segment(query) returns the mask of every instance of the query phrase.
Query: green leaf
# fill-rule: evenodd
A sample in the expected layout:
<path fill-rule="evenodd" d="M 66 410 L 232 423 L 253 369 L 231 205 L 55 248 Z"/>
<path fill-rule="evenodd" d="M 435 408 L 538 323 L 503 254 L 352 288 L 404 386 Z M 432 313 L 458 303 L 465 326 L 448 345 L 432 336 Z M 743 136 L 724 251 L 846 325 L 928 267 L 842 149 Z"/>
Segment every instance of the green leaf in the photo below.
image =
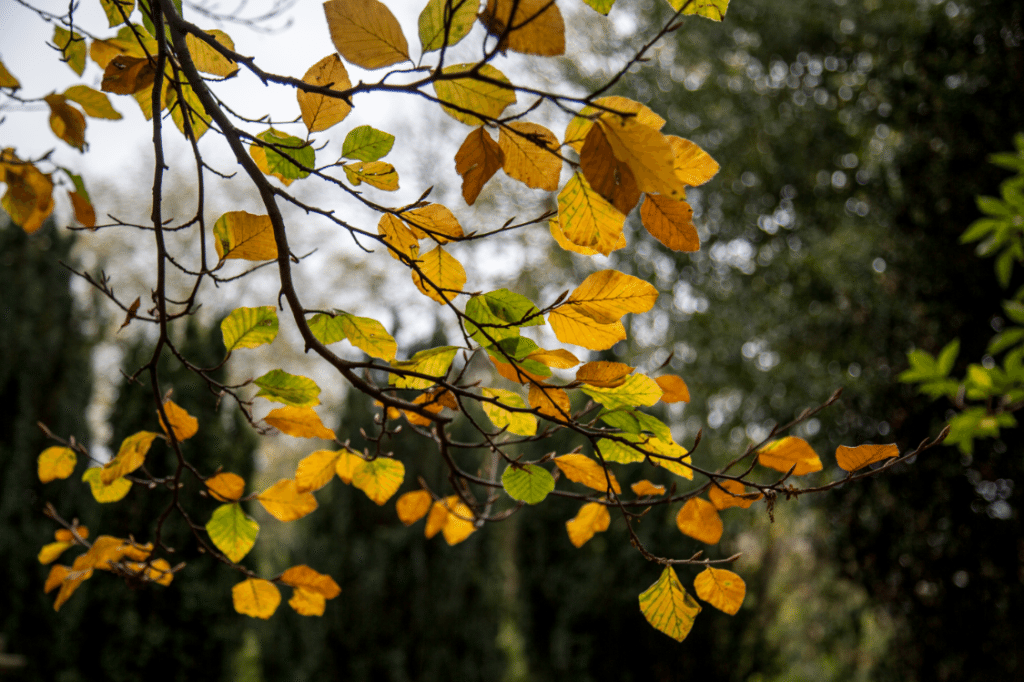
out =
<path fill-rule="evenodd" d="M 310 173 L 302 168 L 313 168 L 315 164 L 315 151 L 306 141 L 271 128 L 256 137 L 271 146 L 261 146 L 253 145 L 250 150 L 261 170 L 266 174 L 275 176 L 284 181 L 306 178 Z M 263 158 L 261 164 L 260 154 Z"/>
<path fill-rule="evenodd" d="M 987 196 L 977 196 L 976 201 L 979 210 L 984 213 L 992 216 L 1003 217 L 1009 217 L 1013 213 L 1008 205 L 998 198 Z"/>
<path fill-rule="evenodd" d="M 355 128 L 348 133 L 343 144 L 342 155 L 346 158 L 369 162 L 376 161 L 389 153 L 396 139 L 393 135 L 376 129 L 368 125 L 364 125 Z"/>
<path fill-rule="evenodd" d="M 318 396 L 321 390 L 314 381 L 305 377 L 290 374 L 279 369 L 275 369 L 255 380 L 254 384 L 261 388 L 255 397 L 263 397 L 269 400 L 300 408 L 313 407 L 320 403 Z"/>
<path fill-rule="evenodd" d="M 629 409 L 604 410 L 599 416 L 601 420 L 609 426 L 628 434 L 639 435 L 641 431 L 640 423 L 637 417 L 639 413 L 635 410 Z"/>
<path fill-rule="evenodd" d="M 134 10 L 135 6 L 135 0 L 100 0 L 101 5 L 107 18 L 109 27 L 113 27 L 126 22 L 124 17 L 129 17 Z M 119 9 L 119 6 L 123 11 L 123 15 Z"/>
<path fill-rule="evenodd" d="M 480 0 L 430 0 L 419 16 L 419 35 L 424 53 L 441 49 L 444 45 L 453 46 L 470 33 L 479 12 Z M 446 26 L 448 26 L 447 42 L 445 38 Z"/>
<path fill-rule="evenodd" d="M 392 361 L 392 366 L 398 369 L 413 371 L 435 377 L 439 379 L 444 377 L 452 363 L 458 349 L 454 346 L 444 346 L 417 352 L 409 361 Z M 392 374 L 389 379 L 390 383 L 398 388 L 419 389 L 425 389 L 433 386 L 436 382 L 432 380 L 418 377 L 402 377 Z"/>
<path fill-rule="evenodd" d="M 605 388 L 595 387 L 585 384 L 579 389 L 595 401 L 609 409 L 654 405 L 663 396 L 663 391 L 652 378 L 639 374 L 635 374 L 628 377 L 624 383 L 614 388 Z"/>
<path fill-rule="evenodd" d="M 246 515 L 238 503 L 228 503 L 217 507 L 205 527 L 215 546 L 232 562 L 237 563 L 248 554 L 254 545 L 259 531 L 259 526 L 257 522 Z"/>
<path fill-rule="evenodd" d="M 595 446 L 600 453 L 602 458 L 608 461 L 624 464 L 636 463 L 644 461 L 645 457 L 643 454 L 626 444 L 608 439 L 600 439 Z M 639 443 L 642 442 L 642 437 L 634 438 L 626 438 L 626 440 Z"/>
<path fill-rule="evenodd" d="M 342 317 L 348 313 L 340 313 L 333 316 L 327 314 L 319 313 L 308 321 L 309 328 L 314 337 L 324 345 L 329 345 L 347 339 L 342 322 Z"/>
<path fill-rule="evenodd" d="M 936 364 L 936 370 L 939 376 L 943 377 L 948 376 L 953 367 L 954 363 L 959 352 L 960 344 L 958 339 L 954 339 L 941 350 L 938 356 Z"/>
<path fill-rule="evenodd" d="M 959 241 L 964 244 L 981 239 L 1004 223 L 1003 221 L 990 218 L 982 218 L 973 222 L 961 236 Z"/>
<path fill-rule="evenodd" d="M 585 3 L 593 9 L 603 15 L 607 15 L 613 7 L 615 0 L 584 0 Z"/>
<path fill-rule="evenodd" d="M 309 322 L 310 330 L 318 340 L 326 345 L 345 339 L 369 355 L 389 362 L 394 359 L 397 351 L 397 345 L 394 339 L 386 330 L 381 323 L 371 318 L 357 317 L 342 311 L 336 311 L 335 316 L 324 314 L 317 314 Z"/>
<path fill-rule="evenodd" d="M 61 57 L 76 74 L 82 75 L 85 66 L 86 54 L 86 44 L 84 38 L 77 31 L 73 34 L 60 26 L 55 26 L 52 40 L 54 44 L 60 51 Z"/>
<path fill-rule="evenodd" d="M 476 342 L 486 346 L 492 344 L 481 333 L 481 327 L 495 341 L 507 338 L 518 336 L 520 327 L 543 325 L 543 317 L 536 306 L 528 298 L 505 289 L 500 289 L 488 293 L 472 297 L 466 306 L 466 330 Z"/>
<path fill-rule="evenodd" d="M 254 348 L 273 342 L 278 332 L 279 324 L 275 308 L 271 306 L 263 306 L 254 308 L 242 307 L 233 310 L 220 324 L 225 347 L 228 352 L 242 348 Z"/>
<path fill-rule="evenodd" d="M 540 466 L 533 464 L 528 464 L 518 468 L 509 465 L 502 475 L 502 484 L 505 490 L 513 499 L 533 505 L 543 501 L 546 497 L 555 487 L 555 482 L 550 472 Z"/>
<path fill-rule="evenodd" d="M 511 433 L 524 436 L 532 436 L 536 434 L 537 426 L 537 420 L 535 416 L 527 412 L 514 412 L 503 409 L 491 402 L 481 402 L 481 406 L 486 415 L 497 428 L 505 428 Z M 514 408 L 527 408 L 526 403 L 522 397 L 508 390 L 489 388 L 482 388 L 483 396 L 494 399 L 503 405 Z"/>
<path fill-rule="evenodd" d="M 1015 327 L 1003 331 L 992 338 L 988 345 L 987 352 L 994 355 L 1014 346 L 1020 343 L 1024 338 L 1024 328 L 1019 327 Z"/>

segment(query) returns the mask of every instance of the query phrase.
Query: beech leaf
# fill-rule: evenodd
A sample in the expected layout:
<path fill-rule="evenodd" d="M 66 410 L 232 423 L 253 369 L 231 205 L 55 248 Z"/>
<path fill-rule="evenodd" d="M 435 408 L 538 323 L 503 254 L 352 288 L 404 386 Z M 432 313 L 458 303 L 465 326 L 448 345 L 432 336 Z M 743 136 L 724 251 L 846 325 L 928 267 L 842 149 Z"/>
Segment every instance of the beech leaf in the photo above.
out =
<path fill-rule="evenodd" d="M 503 487 L 512 499 L 534 505 L 544 500 L 555 487 L 555 482 L 550 472 L 538 465 L 532 464 L 528 464 L 518 467 L 510 465 L 506 468 L 501 477 Z"/>
<path fill-rule="evenodd" d="M 323 4 L 331 39 L 340 54 L 348 61 L 358 66 L 373 70 L 409 60 L 408 45 L 397 19 L 385 5 L 377 0 L 329 0 Z"/>
<path fill-rule="evenodd" d="M 639 596 L 640 609 L 644 616 L 654 628 L 680 642 L 688 635 L 701 608 L 692 596 L 688 594 L 671 566 L 665 566 L 658 580 Z"/>

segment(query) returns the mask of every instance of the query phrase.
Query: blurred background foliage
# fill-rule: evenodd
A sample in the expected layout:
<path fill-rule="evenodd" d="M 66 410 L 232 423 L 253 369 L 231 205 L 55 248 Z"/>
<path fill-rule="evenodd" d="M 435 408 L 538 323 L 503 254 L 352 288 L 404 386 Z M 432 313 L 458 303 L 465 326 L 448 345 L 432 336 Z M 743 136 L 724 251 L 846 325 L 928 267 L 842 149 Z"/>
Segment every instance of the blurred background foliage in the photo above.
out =
<path fill-rule="evenodd" d="M 1020 678 L 1024 547 L 1020 525 L 1022 436 L 1014 429 L 977 444 L 972 456 L 942 446 L 885 476 L 811 499 L 779 500 L 772 523 L 762 507 L 723 513 L 727 532 L 712 557 L 744 551 L 737 568 L 748 584 L 746 603 L 735 618 L 705 607 L 688 639 L 677 645 L 645 624 L 635 598 L 659 573 L 631 548 L 621 521 L 577 551 L 561 527 L 576 511 L 553 500 L 478 533 L 454 549 L 398 524 L 393 511 L 336 482 L 320 493 L 321 509 L 277 542 L 258 544 L 260 570 L 271 573 L 303 561 L 333 574 L 344 592 L 323 619 L 303 619 L 285 608 L 268 623 L 243 621 L 229 612 L 230 571 L 199 560 L 167 590 L 130 592 L 114 580 L 92 580 L 55 618 L 40 588 L 46 571 L 31 562 L 52 527 L 38 514 L 42 499 L 30 460 L 44 445 L 31 424 L 48 410 L 40 401 L 66 400 L 48 422 L 58 433 L 85 432 L 75 418 L 87 398 L 88 339 L 61 327 L 60 353 L 25 344 L 20 330 L 6 340 L 5 401 L 19 395 L 2 432 L 2 565 L 9 590 L 0 606 L 6 648 L 30 661 L 13 679 L 177 679 L 190 670 L 191 679 L 386 680 L 673 680 L 693 677 L 727 680 L 980 680 Z M 935 353 L 955 337 L 962 342 L 956 377 L 1002 326 L 1002 291 L 989 265 L 957 240 L 978 214 L 974 196 L 994 193 L 1008 173 L 985 162 L 988 154 L 1012 149 L 1013 133 L 1023 129 L 1024 58 L 1021 7 L 1011 0 L 780 2 L 735 0 L 721 25 L 691 18 L 614 92 L 645 101 L 668 120 L 665 131 L 697 141 L 723 165 L 718 177 L 689 194 L 703 243 L 697 254 L 669 254 L 632 225 L 631 249 L 611 263 L 670 290 L 653 312 L 632 321 L 631 345 L 615 347 L 613 357 L 652 369 L 666 361 L 689 382 L 692 403 L 665 413 L 684 445 L 704 430 L 695 456 L 710 467 L 843 387 L 842 400 L 799 429 L 827 463 L 821 482 L 842 475 L 829 464 L 836 445 L 895 441 L 904 450 L 937 433 L 952 413 L 895 381 L 913 347 Z M 231 421 L 188 399 L 188 379 L 174 376 L 175 399 L 212 428 L 199 435 L 241 474 L 253 446 Z M 131 516 L 67 497 L 59 505 L 97 531 L 127 534 L 131 519 L 152 512 L 144 496 L 129 499 Z M 684 555 L 697 549 L 674 528 L 674 510 L 661 507 L 644 517 L 640 536 L 656 554 Z M 5 319 L 47 320 L 41 313 L 72 305 L 63 275 L 54 274 L 47 301 L 6 296 Z M 646 32 L 623 19 L 586 36 L 613 66 Z M 612 14 L 655 25 L 669 15 L 661 0 L 619 1 Z M 439 485 L 442 469 L 398 440 L 394 447 L 415 475 Z M 554 253 L 523 278 L 542 286 L 557 268 L 577 267 L 584 261 Z M 338 433 L 354 434 L 369 420 L 369 406 L 350 398 Z M 568 77 L 584 84 L 600 82 L 604 61 L 565 62 Z M 4 253 L 40 254 L 42 243 L 4 232 Z M 5 267 L 0 278 L 6 291 L 29 290 L 22 269 Z M 25 376 L 52 376 L 69 384 L 68 391 L 38 391 Z M 216 356 L 217 334 L 194 329 L 195 342 Z M 128 386 L 117 415 L 133 413 Z M 49 249 L 66 249 L 59 237 L 47 235 Z"/>

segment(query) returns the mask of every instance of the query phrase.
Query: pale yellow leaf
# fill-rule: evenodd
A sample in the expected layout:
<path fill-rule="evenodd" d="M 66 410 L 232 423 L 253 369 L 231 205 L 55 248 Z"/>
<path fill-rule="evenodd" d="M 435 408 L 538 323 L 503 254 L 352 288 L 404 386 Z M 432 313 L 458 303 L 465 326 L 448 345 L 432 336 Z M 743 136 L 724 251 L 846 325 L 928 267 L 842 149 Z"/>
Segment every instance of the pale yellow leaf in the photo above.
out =
<path fill-rule="evenodd" d="M 531 436 L 536 434 L 537 420 L 535 416 L 527 412 L 512 412 L 490 402 L 480 402 L 481 406 L 487 416 L 496 427 L 505 428 L 511 433 L 524 436 Z M 512 392 L 503 389 L 483 388 L 481 393 L 486 397 L 495 399 L 499 403 L 508 407 L 519 408 L 526 408 L 526 404 L 522 397 Z"/>

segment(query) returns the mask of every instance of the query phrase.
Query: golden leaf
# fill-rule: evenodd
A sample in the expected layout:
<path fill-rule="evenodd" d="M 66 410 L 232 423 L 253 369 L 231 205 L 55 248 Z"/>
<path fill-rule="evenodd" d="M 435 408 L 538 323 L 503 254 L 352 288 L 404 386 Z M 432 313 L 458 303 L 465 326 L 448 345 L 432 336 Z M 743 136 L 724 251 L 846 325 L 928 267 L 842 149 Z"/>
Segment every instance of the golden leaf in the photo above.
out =
<path fill-rule="evenodd" d="M 548 320 L 551 327 L 559 341 L 584 347 L 593 350 L 605 350 L 611 348 L 617 342 L 626 338 L 625 329 L 621 322 L 615 322 L 611 324 L 602 324 L 579 312 L 573 306 L 563 306 L 550 312 Z"/>
<path fill-rule="evenodd" d="M 102 482 L 101 477 L 102 467 L 92 467 L 83 472 L 82 481 L 88 483 L 95 500 L 100 503 L 110 503 L 119 501 L 127 495 L 132 486 L 132 482 L 123 477 L 112 481 L 109 485 Z"/>
<path fill-rule="evenodd" d="M 351 105 L 342 99 L 297 89 L 297 98 L 303 121 L 310 133 L 326 130 L 344 119 L 351 110 Z M 332 90 L 344 91 L 351 88 L 351 83 L 344 65 L 337 54 L 332 54 L 315 63 L 304 75 L 303 81 L 311 85 L 328 87 Z"/>
<path fill-rule="evenodd" d="M 175 439 L 180 442 L 192 437 L 198 432 L 198 421 L 182 408 L 169 399 L 163 403 L 163 408 L 174 434 Z M 166 434 L 168 431 L 167 426 L 160 417 L 158 412 L 158 417 L 161 422 L 161 426 Z"/>
<path fill-rule="evenodd" d="M 418 259 L 419 272 L 413 270 L 412 275 L 413 282 L 422 293 L 437 302 L 443 304 L 455 297 L 461 292 L 467 280 L 466 272 L 460 262 L 444 250 L 440 245 Z"/>
<path fill-rule="evenodd" d="M 576 371 L 576 381 L 597 387 L 612 388 L 620 386 L 625 383 L 630 374 L 634 371 L 634 367 L 622 363 L 607 361 L 593 361 L 585 364 Z"/>
<path fill-rule="evenodd" d="M 642 192 L 664 194 L 672 198 L 681 199 L 685 196 L 685 185 L 674 175 L 674 156 L 672 146 L 666 137 L 656 130 L 641 123 L 636 116 L 625 118 L 614 114 L 603 113 L 598 120 L 616 158 L 625 163 L 633 174 L 638 190 Z"/>
<path fill-rule="evenodd" d="M 327 599 L 333 599 L 341 593 L 341 589 L 332 577 L 318 572 L 306 565 L 299 565 L 287 569 L 279 578 L 281 583 L 297 588 L 302 588 L 318 594 Z"/>
<path fill-rule="evenodd" d="M 788 436 L 763 446 L 758 452 L 758 462 L 762 465 L 785 473 L 795 466 L 793 475 L 798 476 L 823 470 L 822 464 L 819 457 L 804 439 L 792 436 Z"/>
<path fill-rule="evenodd" d="M 592 319 L 600 324 L 612 324 L 628 313 L 644 313 L 652 308 L 658 297 L 658 291 L 653 285 L 639 278 L 610 269 L 596 272 L 587 277 L 571 294 L 564 305 L 570 306 L 576 311 Z"/>
<path fill-rule="evenodd" d="M 45 449 L 38 457 L 37 470 L 39 480 L 43 483 L 47 483 L 57 479 L 66 479 L 72 474 L 77 462 L 77 455 L 71 448 L 57 446 L 52 446 Z"/>
<path fill-rule="evenodd" d="M 436 50 L 456 44 L 469 34 L 477 18 L 480 0 L 451 0 L 449 6 L 449 0 L 429 0 L 419 17 L 418 25 L 422 48 L 424 53 Z"/>
<path fill-rule="evenodd" d="M 541 125 L 520 121 L 516 121 L 501 127 L 499 135 L 499 145 L 504 155 L 503 168 L 506 174 L 532 188 L 554 191 L 558 189 L 562 162 L 558 154 L 558 141 L 554 134 Z"/>
<path fill-rule="evenodd" d="M 542 386 L 532 383 L 529 390 L 528 399 L 530 405 L 540 414 L 558 421 L 566 421 L 571 419 L 571 408 L 568 394 L 563 389 L 546 386 Z"/>
<path fill-rule="evenodd" d="M 716 21 L 722 21 L 728 9 L 729 0 L 668 0 L 669 5 L 677 11 L 683 8 L 682 15 L 696 15 Z"/>
<path fill-rule="evenodd" d="M 604 255 L 624 246 L 623 230 L 625 216 L 596 191 L 592 189 L 581 173 L 576 172 L 569 180 L 558 195 L 558 218 L 560 228 L 566 239 L 574 244 L 592 249 Z"/>
<path fill-rule="evenodd" d="M 674 174 L 685 184 L 691 186 L 699 186 L 710 180 L 719 171 L 719 164 L 694 142 L 672 135 L 667 137 L 673 149 L 674 161 Z"/>
<path fill-rule="evenodd" d="M 716 509 L 711 503 L 701 498 L 691 498 L 682 507 L 676 517 L 676 525 L 682 533 L 706 544 L 716 544 L 720 541 L 723 531 L 723 525 Z"/>
<path fill-rule="evenodd" d="M 376 69 L 409 60 L 408 45 L 398 21 L 387 7 L 377 0 L 329 0 L 323 3 L 331 39 L 340 54 L 351 63 L 367 69 Z"/>
<path fill-rule="evenodd" d="M 74 535 L 70 530 L 64 529 L 58 529 L 55 533 L 55 540 L 62 542 L 67 542 L 72 543 L 76 541 Z M 80 538 L 84 539 L 89 537 L 89 531 L 87 527 L 82 525 L 75 527 L 75 532 Z"/>
<path fill-rule="evenodd" d="M 105 485 L 110 485 L 113 481 L 130 473 L 142 466 L 153 441 L 158 434 L 146 431 L 141 431 L 124 439 L 116 456 L 105 464 L 100 475 L 101 482 Z"/>
<path fill-rule="evenodd" d="M 431 495 L 427 491 L 421 490 L 408 492 L 399 497 L 396 503 L 396 511 L 399 518 L 405 526 L 411 525 L 428 514 L 433 503 Z"/>
<path fill-rule="evenodd" d="M 345 449 L 339 452 L 339 457 L 336 463 L 335 471 L 339 478 L 346 484 L 351 484 L 355 474 L 360 468 L 366 464 L 366 460 L 351 450 Z"/>
<path fill-rule="evenodd" d="M 898 447 L 894 444 L 879 445 L 868 444 L 855 447 L 838 446 L 836 453 L 837 464 L 843 469 L 849 472 L 855 471 L 880 461 L 899 456 Z"/>
<path fill-rule="evenodd" d="M 515 91 L 505 75 L 489 64 L 478 67 L 476 63 L 451 65 L 442 69 L 440 78 L 434 82 L 434 89 L 444 111 L 458 120 L 472 126 L 478 126 L 494 120 L 510 105 L 517 101 Z"/>
<path fill-rule="evenodd" d="M 479 18 L 491 34 L 500 38 L 498 49 L 502 51 L 509 50 L 520 53 L 544 56 L 553 56 L 565 54 L 565 30 L 564 21 L 556 4 L 551 0 L 490 0 Z"/>
<path fill-rule="evenodd" d="M 441 531 L 446 524 L 448 519 L 448 511 L 444 500 L 440 501 L 435 501 L 431 507 L 428 514 L 424 532 L 427 539 L 431 538 Z M 457 496 L 453 496 L 457 500 Z"/>
<path fill-rule="evenodd" d="M 44 545 L 38 554 L 37 558 L 40 564 L 45 565 L 52 563 L 59 558 L 61 554 L 69 548 L 73 546 L 72 542 L 59 541 Z"/>
<path fill-rule="evenodd" d="M 639 497 L 654 496 L 659 496 L 664 494 L 666 490 L 665 486 L 654 484 L 645 479 L 632 484 L 631 487 L 632 491 Z"/>
<path fill-rule="evenodd" d="M 245 483 L 243 478 L 236 474 L 228 472 L 221 472 L 209 478 L 204 483 L 214 499 L 224 502 L 234 502 L 240 499 L 244 492 Z"/>
<path fill-rule="evenodd" d="M 690 398 L 688 388 L 685 382 L 681 377 L 674 375 L 664 375 L 654 378 L 663 391 L 662 402 L 668 403 L 683 402 L 689 402 Z"/>
<path fill-rule="evenodd" d="M 53 211 L 54 205 L 52 194 L 54 185 L 49 174 L 43 174 L 33 164 L 19 160 L 11 148 L 7 148 L 0 156 L 0 174 L 7 185 L 7 189 L 2 199 L 0 205 L 6 211 L 12 222 L 30 234 L 38 230 Z"/>
<path fill-rule="evenodd" d="M 0 61 L 0 88 L 9 88 L 13 90 L 20 88 L 20 83 L 8 70 L 4 64 Z"/>
<path fill-rule="evenodd" d="M 565 524 L 570 541 L 575 547 L 580 548 L 598 532 L 606 531 L 610 524 L 610 515 L 605 505 L 595 502 L 591 502 L 583 505 L 575 517 Z"/>
<path fill-rule="evenodd" d="M 700 249 L 700 239 L 692 220 L 693 210 L 685 200 L 678 200 L 662 195 L 645 194 L 640 213 L 642 224 L 649 233 L 669 249 L 682 252 L 694 252 Z"/>
<path fill-rule="evenodd" d="M 234 75 L 239 69 L 238 64 L 226 57 L 205 41 L 189 32 L 185 39 L 187 48 L 197 69 L 201 72 L 225 78 Z M 212 37 L 216 42 L 230 50 L 234 50 L 234 42 L 227 34 L 220 30 L 212 29 L 203 32 Z"/>
<path fill-rule="evenodd" d="M 469 537 L 477 529 L 473 520 L 475 518 L 470 508 L 455 495 L 443 499 L 442 503 L 447 511 L 446 518 L 441 531 L 447 543 L 452 546 L 460 543 Z"/>
<path fill-rule="evenodd" d="M 68 88 L 63 94 L 65 98 L 78 104 L 82 107 L 85 114 L 92 117 L 113 120 L 120 120 L 123 116 L 113 108 L 106 94 L 84 85 L 76 85 Z"/>
<path fill-rule="evenodd" d="M 299 492 L 315 491 L 325 486 L 334 477 L 338 460 L 341 455 L 341 451 L 318 450 L 303 458 L 298 464 L 295 476 L 296 486 Z"/>
<path fill-rule="evenodd" d="M 235 585 L 232 589 L 232 597 L 234 609 L 240 614 L 267 620 L 273 615 L 280 603 L 281 597 L 278 588 L 272 583 L 266 580 L 251 578 Z"/>
<path fill-rule="evenodd" d="M 389 213 L 384 213 L 378 223 L 378 232 L 389 247 L 388 252 L 393 258 L 401 260 L 400 254 L 410 260 L 415 260 L 419 254 L 419 248 L 418 239 L 413 231 L 403 223 L 400 219 Z"/>
<path fill-rule="evenodd" d="M 277 258 L 278 253 L 271 220 L 268 215 L 256 215 L 243 211 L 232 211 L 224 214 L 216 221 L 213 231 L 217 254 L 220 259 L 240 259 L 257 261 L 264 260 L 273 260 Z"/>
<path fill-rule="evenodd" d="M 716 509 L 721 510 L 733 507 L 748 508 L 756 501 L 762 498 L 762 493 L 747 493 L 744 485 L 738 481 L 725 479 L 712 483 L 708 492 L 710 500 Z"/>
<path fill-rule="evenodd" d="M 584 107 L 577 116 L 572 119 L 567 127 L 564 139 L 565 143 L 572 147 L 578 154 L 581 150 L 596 118 L 609 110 L 620 115 L 628 115 L 632 114 L 637 121 L 657 131 L 665 125 L 666 121 L 647 106 L 638 102 L 619 96 L 611 96 L 596 99 L 591 106 Z"/>
<path fill-rule="evenodd" d="M 640 610 L 654 628 L 680 642 L 686 637 L 692 628 L 694 620 L 701 610 L 699 604 L 688 594 L 671 566 L 666 566 L 658 580 L 639 596 Z"/>
<path fill-rule="evenodd" d="M 392 164 L 382 161 L 374 161 L 370 162 L 358 161 L 342 166 L 348 180 L 354 186 L 358 186 L 363 182 L 385 191 L 395 191 L 399 189 L 399 176 Z"/>
<path fill-rule="evenodd" d="M 464 236 L 463 229 L 454 215 L 448 208 L 440 204 L 428 204 L 424 206 L 403 212 L 400 216 L 409 226 L 416 239 L 431 238 L 440 245 Z"/>
<path fill-rule="evenodd" d="M 257 498 L 269 514 L 283 522 L 290 522 L 306 516 L 316 510 L 318 506 L 316 499 L 310 492 L 301 492 L 297 489 L 296 482 L 291 479 L 282 479 L 272 487 L 259 494 Z"/>
<path fill-rule="evenodd" d="M 600 492 L 606 492 L 610 483 L 611 489 L 617 494 L 621 494 L 621 488 L 614 474 L 600 465 L 599 463 L 583 454 L 567 454 L 553 458 L 554 462 L 569 480 L 579 483 Z"/>
<path fill-rule="evenodd" d="M 265 422 L 286 434 L 294 437 L 311 438 L 319 438 L 327 440 L 335 440 L 335 433 L 330 429 L 324 426 L 316 412 L 311 407 L 302 408 L 290 406 L 286 406 L 272 410 L 264 419 Z"/>
<path fill-rule="evenodd" d="M 322 595 L 312 590 L 302 587 L 293 589 L 293 594 L 288 603 L 299 615 L 310 616 L 323 616 L 326 606 L 326 598 Z"/>
<path fill-rule="evenodd" d="M 540 349 L 527 355 L 525 360 L 534 360 L 552 368 L 565 369 L 569 369 L 580 364 L 580 360 L 574 355 L 568 351 L 563 349 L 545 350 L 547 349 Z"/>
<path fill-rule="evenodd" d="M 56 136 L 82 152 L 85 146 L 85 133 L 86 123 L 84 115 L 72 106 L 68 105 L 64 96 L 57 94 L 50 94 L 43 98 L 50 109 L 50 126 Z"/>
<path fill-rule="evenodd" d="M 76 558 L 70 569 L 66 567 L 58 565 L 52 568 L 46 584 L 51 590 L 55 587 L 54 583 L 59 580 L 60 589 L 54 603 L 54 610 L 59 611 L 61 607 L 80 585 L 93 575 L 93 569 L 84 554 Z"/>
<path fill-rule="evenodd" d="M 378 505 L 383 505 L 395 494 L 404 480 L 405 468 L 400 460 L 389 458 L 380 457 L 370 461 L 366 461 L 353 472 L 352 479 L 352 485 L 361 490 L 373 501 Z"/>
<path fill-rule="evenodd" d="M 493 140 L 483 127 L 475 129 L 469 133 L 455 156 L 456 172 L 463 178 L 462 185 L 462 193 L 467 204 L 472 205 L 478 196 L 484 185 L 504 163 L 504 155 L 499 144 Z"/>
<path fill-rule="evenodd" d="M 730 615 L 736 615 L 745 597 L 745 583 L 739 575 L 728 570 L 714 568 L 709 566 L 694 579 L 694 588 L 698 597 L 720 610 Z"/>

